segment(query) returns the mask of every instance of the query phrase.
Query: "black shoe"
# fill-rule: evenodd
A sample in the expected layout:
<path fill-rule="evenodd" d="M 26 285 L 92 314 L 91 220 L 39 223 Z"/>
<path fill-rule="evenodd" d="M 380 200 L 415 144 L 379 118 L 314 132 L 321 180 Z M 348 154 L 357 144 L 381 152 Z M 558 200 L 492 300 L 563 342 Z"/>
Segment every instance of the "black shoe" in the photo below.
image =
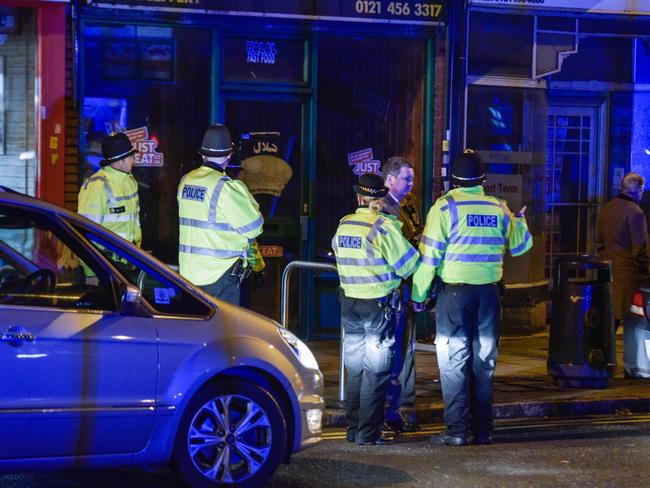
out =
<path fill-rule="evenodd" d="M 430 438 L 430 442 L 435 445 L 439 445 L 462 446 L 467 445 L 470 443 L 468 438 L 464 437 L 448 435 L 444 433 L 434 435 Z"/>
<path fill-rule="evenodd" d="M 404 428 L 404 423 L 400 418 L 395 420 L 391 420 L 385 421 L 382 431 L 391 433 L 398 434 L 405 431 Z"/>
<path fill-rule="evenodd" d="M 476 436 L 478 437 L 474 437 L 473 444 L 480 445 L 488 445 L 493 443 L 493 440 L 491 436 Z"/>
<path fill-rule="evenodd" d="M 392 444 L 395 442 L 396 438 L 395 436 L 388 435 L 384 433 L 382 433 L 378 438 L 372 441 L 361 442 L 357 442 L 358 445 L 387 445 Z"/>
<path fill-rule="evenodd" d="M 402 427 L 402 431 L 405 432 L 411 433 L 413 432 L 417 432 L 421 430 L 421 427 L 419 423 L 415 422 L 405 422 Z"/>
<path fill-rule="evenodd" d="M 356 429 L 352 428 L 348 428 L 346 432 L 346 440 L 353 443 L 356 442 Z"/>

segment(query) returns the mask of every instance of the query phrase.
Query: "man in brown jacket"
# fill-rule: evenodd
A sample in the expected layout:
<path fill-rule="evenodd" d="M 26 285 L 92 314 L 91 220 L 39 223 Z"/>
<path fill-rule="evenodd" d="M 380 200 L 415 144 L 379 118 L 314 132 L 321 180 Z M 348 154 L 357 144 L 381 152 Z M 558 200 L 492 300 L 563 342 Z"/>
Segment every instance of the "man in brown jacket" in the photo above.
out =
<path fill-rule="evenodd" d="M 612 265 L 613 281 L 612 285 L 615 315 L 616 328 L 628 313 L 634 291 L 648 276 L 649 270 L 648 265 L 647 240 L 648 236 L 645 216 L 638 204 L 642 194 L 645 182 L 644 178 L 636 173 L 632 172 L 625 175 L 622 181 L 619 195 L 611 200 L 602 207 L 597 218 L 596 241 L 596 250 L 600 256 L 611 261 Z"/>

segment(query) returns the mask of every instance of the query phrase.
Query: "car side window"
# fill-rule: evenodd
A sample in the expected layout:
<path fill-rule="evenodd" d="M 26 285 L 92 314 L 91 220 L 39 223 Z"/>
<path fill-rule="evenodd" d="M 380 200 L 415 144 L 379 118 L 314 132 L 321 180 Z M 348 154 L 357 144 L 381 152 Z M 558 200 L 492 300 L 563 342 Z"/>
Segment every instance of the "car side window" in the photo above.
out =
<path fill-rule="evenodd" d="M 153 264 L 141 260 L 116 243 L 102 236 L 87 232 L 86 237 L 111 263 L 131 284 L 136 286 L 141 290 L 142 295 L 156 312 L 161 314 L 205 317 L 211 313 L 209 306 L 170 279 Z"/>
<path fill-rule="evenodd" d="M 98 279 L 88 281 L 88 274 L 96 275 L 94 271 L 70 246 L 71 238 L 54 225 L 26 212 L 0 209 L 0 305 L 51 307 L 68 309 L 115 310 L 116 306 L 109 283 L 102 284 Z"/>

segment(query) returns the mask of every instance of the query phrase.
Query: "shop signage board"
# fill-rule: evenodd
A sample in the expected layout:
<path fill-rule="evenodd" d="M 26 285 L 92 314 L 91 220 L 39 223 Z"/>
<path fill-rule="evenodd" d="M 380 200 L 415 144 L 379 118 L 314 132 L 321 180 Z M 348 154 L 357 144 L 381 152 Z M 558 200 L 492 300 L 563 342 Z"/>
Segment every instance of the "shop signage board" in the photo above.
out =
<path fill-rule="evenodd" d="M 629 15 L 650 15 L 650 2 L 637 0 L 524 0 L 470 0 L 471 5 L 527 10 L 534 9 L 540 9 L 562 11 L 576 11 L 594 13 L 603 13 Z"/>
<path fill-rule="evenodd" d="M 380 168 L 381 164 L 379 160 L 373 159 L 373 153 L 372 148 L 368 148 L 350 153 L 347 155 L 348 163 L 353 169 L 353 173 L 358 176 L 365 173 L 373 173 L 380 174 Z"/>
<path fill-rule="evenodd" d="M 521 164 L 528 165 L 533 164 L 533 152 L 503 151 L 488 151 L 482 150 L 478 152 L 484 162 L 492 164 Z"/>
<path fill-rule="evenodd" d="M 395 23 L 436 25 L 446 22 L 449 0 L 417 0 L 403 1 L 381 0 L 315 0 L 311 1 L 297 0 L 258 0 L 254 9 L 250 7 L 251 2 L 242 2 L 237 0 L 87 0 L 88 5 L 113 8 L 136 7 L 140 9 L 145 8 L 157 10 L 178 11 L 232 15 L 255 16 L 317 20 Z"/>
<path fill-rule="evenodd" d="M 484 185 L 485 194 L 497 197 L 507 201 L 509 209 L 513 212 L 518 212 L 522 206 L 523 184 L 523 177 L 519 175 L 493 174 L 487 174 L 487 179 Z"/>
<path fill-rule="evenodd" d="M 284 247 L 277 245 L 259 245 L 259 250 L 261 254 L 264 258 L 280 258 L 284 256 Z"/>
<path fill-rule="evenodd" d="M 158 141 L 149 137 L 148 128 L 146 126 L 130 130 L 124 132 L 136 149 L 134 166 L 141 167 L 162 167 L 164 164 L 164 155 L 157 152 Z"/>

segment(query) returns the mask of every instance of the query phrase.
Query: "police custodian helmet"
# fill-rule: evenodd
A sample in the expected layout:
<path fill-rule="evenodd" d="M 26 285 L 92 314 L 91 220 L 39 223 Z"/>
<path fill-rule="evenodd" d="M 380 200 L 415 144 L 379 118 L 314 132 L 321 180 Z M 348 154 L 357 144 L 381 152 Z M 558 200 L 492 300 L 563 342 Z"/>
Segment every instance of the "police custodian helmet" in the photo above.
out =
<path fill-rule="evenodd" d="M 222 157 L 227 156 L 233 152 L 233 146 L 229 130 L 223 124 L 216 124 L 209 127 L 205 132 L 199 153 L 204 156 L 213 157 Z"/>
<path fill-rule="evenodd" d="M 113 132 L 102 140 L 102 154 L 103 158 L 100 162 L 100 166 L 106 166 L 117 162 L 127 158 L 137 152 L 127 135 L 121 132 Z"/>
<path fill-rule="evenodd" d="M 483 166 L 482 160 L 479 154 L 471 149 L 466 149 L 455 158 L 452 165 L 451 178 L 452 183 L 458 186 L 466 187 L 470 187 L 479 185 L 485 181 L 486 177 Z"/>
<path fill-rule="evenodd" d="M 388 192 L 388 188 L 385 187 L 383 178 L 377 174 L 371 173 L 364 173 L 359 177 L 358 184 L 353 186 L 354 191 L 359 195 L 378 198 L 385 196 Z"/>

